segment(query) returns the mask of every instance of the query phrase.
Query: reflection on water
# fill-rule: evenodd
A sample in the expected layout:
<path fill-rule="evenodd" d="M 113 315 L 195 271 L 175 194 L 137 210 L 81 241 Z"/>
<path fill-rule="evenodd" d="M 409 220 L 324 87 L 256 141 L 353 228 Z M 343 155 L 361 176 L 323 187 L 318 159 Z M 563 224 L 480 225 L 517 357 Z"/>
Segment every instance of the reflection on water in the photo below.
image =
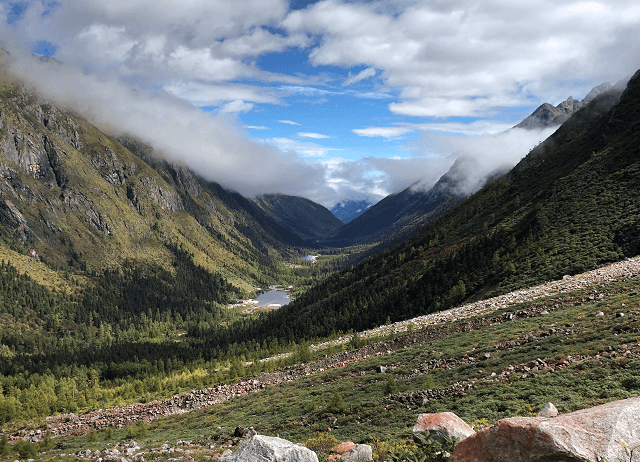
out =
<path fill-rule="evenodd" d="M 275 290 L 269 290 L 258 295 L 257 299 L 258 305 L 256 306 L 265 307 L 271 305 L 286 305 L 291 301 L 287 292 Z"/>

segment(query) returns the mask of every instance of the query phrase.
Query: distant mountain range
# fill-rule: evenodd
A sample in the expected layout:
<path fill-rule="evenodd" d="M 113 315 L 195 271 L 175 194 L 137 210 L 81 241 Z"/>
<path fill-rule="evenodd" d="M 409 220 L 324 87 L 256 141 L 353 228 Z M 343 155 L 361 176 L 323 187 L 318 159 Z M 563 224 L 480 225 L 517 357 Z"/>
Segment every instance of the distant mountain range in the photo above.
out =
<path fill-rule="evenodd" d="M 366 200 L 344 200 L 334 205 L 330 210 L 333 215 L 339 219 L 342 223 L 347 224 L 368 210 L 373 204 Z"/>

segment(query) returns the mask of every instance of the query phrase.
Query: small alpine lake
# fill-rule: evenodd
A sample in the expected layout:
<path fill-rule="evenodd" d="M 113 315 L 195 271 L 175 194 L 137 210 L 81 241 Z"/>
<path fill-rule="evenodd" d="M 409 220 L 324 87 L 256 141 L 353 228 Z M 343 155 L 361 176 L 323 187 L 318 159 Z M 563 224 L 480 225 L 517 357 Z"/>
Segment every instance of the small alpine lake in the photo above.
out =
<path fill-rule="evenodd" d="M 257 306 L 262 307 L 270 307 L 275 308 L 277 307 L 272 305 L 278 305 L 282 306 L 287 304 L 291 301 L 288 293 L 284 291 L 280 290 L 269 290 L 260 293 L 256 299 L 258 303 Z"/>

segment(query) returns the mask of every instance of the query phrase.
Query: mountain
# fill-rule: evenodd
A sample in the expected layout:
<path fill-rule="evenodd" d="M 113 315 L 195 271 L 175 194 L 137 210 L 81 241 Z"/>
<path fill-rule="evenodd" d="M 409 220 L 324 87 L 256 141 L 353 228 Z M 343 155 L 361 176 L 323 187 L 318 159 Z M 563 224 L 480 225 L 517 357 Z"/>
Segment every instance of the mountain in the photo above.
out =
<path fill-rule="evenodd" d="M 307 245 L 304 241 L 267 216 L 251 201 L 214 183 L 203 180 L 181 165 L 165 161 L 147 146 L 130 138 L 115 139 L 72 112 L 58 107 L 6 77 L 0 77 L 0 224 L 4 243 L 21 252 L 32 250 L 51 267 L 87 274 L 99 274 L 106 270 L 119 268 L 127 261 L 140 265 L 158 265 L 172 271 L 177 249 L 189 253 L 193 262 L 213 274 L 220 274 L 241 289 L 252 290 L 256 285 L 272 281 L 278 265 L 276 254 L 282 258 L 294 253 L 292 246 Z"/>
<path fill-rule="evenodd" d="M 430 189 L 426 189 L 417 182 L 404 190 L 386 197 L 357 218 L 341 228 L 334 234 L 323 241 L 326 245 L 343 246 L 385 241 L 387 248 L 389 243 L 397 243 L 407 238 L 422 226 L 451 209 L 472 193 L 478 190 L 489 179 L 506 172 L 496 171 L 489 174 L 488 178 L 479 179 L 476 184 L 463 186 L 466 182 L 466 172 L 477 170 L 474 164 L 479 161 L 470 156 L 458 157 L 448 172 Z M 614 87 L 609 83 L 602 84 L 591 90 L 583 102 L 575 100 L 571 97 L 555 107 L 547 103 L 543 104 L 514 128 L 537 129 L 561 125 L 572 115 L 584 107 L 599 94 L 610 92 L 619 96 L 626 81 L 620 81 Z"/>
<path fill-rule="evenodd" d="M 640 136 L 640 70 L 629 82 L 623 93 L 611 91 L 600 94 L 581 110 L 576 112 L 550 137 L 534 149 L 508 173 L 495 178 L 452 210 L 429 223 L 407 241 L 384 253 L 331 276 L 277 312 L 255 324 L 238 329 L 233 338 L 259 339 L 265 335 L 313 338 L 331 335 L 338 330 L 361 330 L 392 321 L 442 310 L 466 301 L 475 300 L 575 274 L 640 253 L 640 204 L 637 193 L 640 187 L 640 152 L 637 141 Z M 212 331 L 210 341 L 219 336 Z"/>
<path fill-rule="evenodd" d="M 548 103 L 544 103 L 539 107 L 530 115 L 521 122 L 515 126 L 515 128 L 534 129 L 538 129 L 561 124 L 565 121 L 575 112 L 583 107 L 586 104 L 576 100 L 571 97 L 554 107 Z"/>
<path fill-rule="evenodd" d="M 332 214 L 336 217 L 343 223 L 348 223 L 362 214 L 373 205 L 367 200 L 345 200 L 335 204 L 330 210 Z"/>
<path fill-rule="evenodd" d="M 331 234 L 342 225 L 341 221 L 337 218 L 325 207 L 310 200 L 301 197 L 278 194 L 266 194 L 255 197 L 254 201 L 265 214 L 273 219 L 283 227 L 306 241 L 313 242 L 327 235 Z"/>
<path fill-rule="evenodd" d="M 539 107 L 530 115 L 521 122 L 515 126 L 515 128 L 534 129 L 539 129 L 562 124 L 574 113 L 584 107 L 596 97 L 601 94 L 612 90 L 616 92 L 622 92 L 626 85 L 628 79 L 623 79 L 613 85 L 609 82 L 603 83 L 593 88 L 585 97 L 582 101 L 576 100 L 569 96 L 568 99 L 559 104 L 555 107 L 548 103 L 544 103 Z"/>
<path fill-rule="evenodd" d="M 329 238 L 323 241 L 325 244 L 339 247 L 381 241 L 399 241 L 407 237 L 428 221 L 447 211 L 465 197 L 457 188 L 457 178 L 464 165 L 474 161 L 467 158 L 459 158 L 445 175 L 429 190 L 419 189 L 417 183 L 397 193 L 391 194 L 372 206 L 362 214 L 346 224 Z"/>

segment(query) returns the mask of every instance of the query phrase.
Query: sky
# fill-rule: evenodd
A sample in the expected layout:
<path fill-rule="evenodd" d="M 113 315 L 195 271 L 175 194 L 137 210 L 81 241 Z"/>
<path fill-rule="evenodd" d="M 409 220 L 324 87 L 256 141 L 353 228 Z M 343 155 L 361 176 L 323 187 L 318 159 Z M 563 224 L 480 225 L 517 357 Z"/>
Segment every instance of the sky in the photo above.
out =
<path fill-rule="evenodd" d="M 55 102 L 76 110 L 102 129 L 115 134 L 133 134 L 152 145 L 172 161 L 185 163 L 199 175 L 249 196 L 275 192 L 303 196 L 329 207 L 343 199 L 368 199 L 373 202 L 418 182 L 425 187 L 433 185 L 461 153 L 478 157 L 481 172 L 513 165 L 551 132 L 508 130 L 545 102 L 557 105 L 571 95 L 580 100 L 596 85 L 629 77 L 640 67 L 640 6 L 636 1 L 614 0 L 595 2 L 568 1 L 462 0 L 319 0 L 27 0 L 15 2 L 0 0 L 0 39 L 16 58 L 12 72 Z M 35 62 L 30 55 L 51 55 L 64 64 Z"/>

